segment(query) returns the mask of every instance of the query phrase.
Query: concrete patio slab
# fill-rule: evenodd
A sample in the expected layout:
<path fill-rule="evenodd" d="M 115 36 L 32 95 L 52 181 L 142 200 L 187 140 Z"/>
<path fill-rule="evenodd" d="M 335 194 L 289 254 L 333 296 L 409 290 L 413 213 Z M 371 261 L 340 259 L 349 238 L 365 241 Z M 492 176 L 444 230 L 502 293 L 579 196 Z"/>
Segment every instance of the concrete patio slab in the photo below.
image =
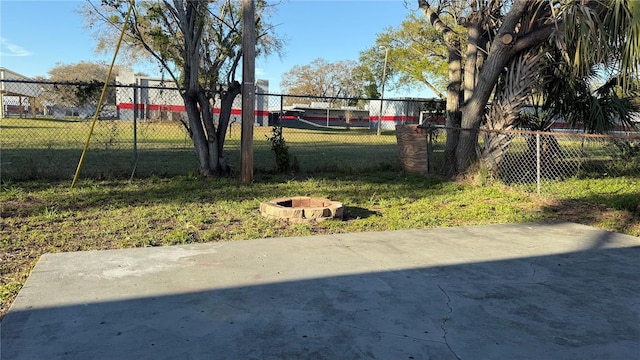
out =
<path fill-rule="evenodd" d="M 436 359 L 631 359 L 640 355 L 640 238 L 612 233 L 572 223 L 545 223 L 466 227 L 268 239 L 153 248 L 50 254 L 43 255 L 0 326 L 0 359 Z"/>

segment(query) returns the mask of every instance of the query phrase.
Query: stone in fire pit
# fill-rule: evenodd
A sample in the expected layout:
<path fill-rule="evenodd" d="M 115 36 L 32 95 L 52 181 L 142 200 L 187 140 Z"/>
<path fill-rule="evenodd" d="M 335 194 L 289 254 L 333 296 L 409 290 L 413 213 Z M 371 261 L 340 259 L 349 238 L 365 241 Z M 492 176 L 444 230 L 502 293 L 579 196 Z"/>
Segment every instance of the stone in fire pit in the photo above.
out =
<path fill-rule="evenodd" d="M 274 199 L 268 202 L 261 203 L 260 208 L 261 215 L 271 218 L 286 219 L 294 222 L 317 221 L 321 221 L 332 218 L 342 219 L 343 215 L 343 207 L 342 203 L 319 197 L 299 197 L 294 197 Z"/>

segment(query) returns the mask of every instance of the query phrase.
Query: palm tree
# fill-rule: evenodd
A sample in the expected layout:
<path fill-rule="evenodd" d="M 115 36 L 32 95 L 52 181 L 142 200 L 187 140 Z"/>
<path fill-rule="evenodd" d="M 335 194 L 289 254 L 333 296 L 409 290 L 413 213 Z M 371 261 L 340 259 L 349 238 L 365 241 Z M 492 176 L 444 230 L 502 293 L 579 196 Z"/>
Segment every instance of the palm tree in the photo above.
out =
<path fill-rule="evenodd" d="M 556 60 L 549 63 L 555 70 L 546 70 L 553 75 L 543 87 L 548 110 L 562 115 L 571 126 L 582 124 L 585 132 L 592 133 L 606 133 L 620 126 L 632 126 L 631 116 L 640 109 L 630 100 L 637 95 L 633 85 L 640 62 L 640 6 L 636 0 L 610 0 L 608 1 L 568 1 L 566 6 L 560 8 L 563 18 L 562 31 L 557 33 L 554 39 L 556 47 L 549 54 Z M 602 72 L 610 74 L 610 79 L 593 91 L 591 86 Z"/>
<path fill-rule="evenodd" d="M 554 119 L 562 117 L 571 125 L 584 124 L 584 131 L 603 133 L 614 129 L 618 124 L 630 126 L 632 113 L 638 110 L 630 99 L 634 94 L 631 85 L 640 62 L 640 6 L 630 0 L 587 1 L 556 0 L 554 22 L 555 30 L 546 42 L 527 50 L 510 60 L 509 64 L 500 77 L 494 93 L 494 100 L 486 113 L 485 125 L 492 130 L 507 130 L 519 125 L 518 120 L 523 120 L 519 113 L 528 98 L 542 99 L 542 112 L 546 117 L 536 119 L 541 127 L 545 127 Z M 480 163 L 492 171 L 497 171 L 511 141 L 511 137 L 489 132 L 480 151 Z M 599 68 L 609 69 L 615 76 L 593 92 L 590 86 Z M 535 25 L 539 20 L 533 12 L 525 25 Z M 522 60 L 527 58 L 535 59 L 534 63 Z"/>
<path fill-rule="evenodd" d="M 540 60 L 544 53 L 540 52 L 534 54 L 527 52 L 513 60 L 503 77 L 493 101 L 486 115 L 486 127 L 490 130 L 510 130 L 516 127 L 519 123 L 520 114 L 537 80 L 538 70 L 542 64 Z M 488 131 L 484 133 L 484 141 L 480 153 L 481 165 L 493 173 L 497 172 L 507 152 L 514 135 L 510 133 Z"/>
<path fill-rule="evenodd" d="M 501 114 L 497 111 L 492 112 L 489 100 L 502 98 L 501 92 L 514 92 L 505 88 L 506 80 L 513 68 L 512 64 L 524 54 L 557 53 L 571 75 L 577 79 L 587 77 L 595 64 L 607 69 L 615 69 L 614 73 L 621 79 L 620 83 L 624 90 L 640 64 L 640 4 L 634 0 L 495 0 L 489 1 L 435 0 L 418 0 L 419 7 L 434 28 L 440 32 L 444 43 L 453 32 L 441 19 L 452 10 L 465 9 L 464 25 L 469 29 L 467 50 L 463 51 L 459 43 L 451 42 L 450 49 L 449 70 L 451 74 L 464 74 L 464 78 L 451 76 L 447 96 L 455 100 L 447 101 L 449 118 L 461 120 L 447 125 L 462 127 L 466 131 L 448 132 L 445 150 L 446 164 L 442 174 L 453 175 L 466 173 L 477 158 L 479 126 L 488 119 L 486 114 Z M 464 98 L 459 109 L 448 108 L 460 98 Z M 512 125 L 503 121 L 493 121 L 497 126 Z M 522 84 L 512 83 L 520 88 Z"/>
<path fill-rule="evenodd" d="M 601 80 L 601 71 L 596 64 L 592 65 L 587 74 L 581 77 L 576 75 L 567 64 L 556 57 L 554 61 L 548 62 L 541 74 L 539 86 L 537 92 L 542 100 L 540 105 L 541 111 L 545 116 L 538 120 L 545 124 L 551 124 L 562 118 L 571 128 L 581 127 L 585 132 L 602 134 L 612 131 L 619 127 L 634 128 L 633 115 L 638 112 L 640 108 L 633 99 L 637 97 L 637 87 L 631 77 L 613 76 L 601 85 L 595 87 L 594 84 Z M 545 129 L 532 127 L 533 124 L 525 122 L 523 125 L 533 130 L 543 131 Z"/>

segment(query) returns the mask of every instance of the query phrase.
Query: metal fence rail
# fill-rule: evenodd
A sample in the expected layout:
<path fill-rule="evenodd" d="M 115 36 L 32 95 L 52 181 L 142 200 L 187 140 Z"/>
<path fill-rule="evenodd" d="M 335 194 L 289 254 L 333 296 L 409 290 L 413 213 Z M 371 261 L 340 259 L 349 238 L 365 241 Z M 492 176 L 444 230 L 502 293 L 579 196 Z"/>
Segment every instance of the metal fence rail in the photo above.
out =
<path fill-rule="evenodd" d="M 383 169 L 401 170 L 398 143 L 395 130 L 397 125 L 416 125 L 425 121 L 437 126 L 443 125 L 443 103 L 438 100 L 404 99 L 383 101 L 381 114 L 379 100 L 363 99 L 306 97 L 263 93 L 257 95 L 254 134 L 254 162 L 256 171 L 273 172 L 276 168 L 275 157 L 268 140 L 273 134 L 273 126 L 280 126 L 296 171 L 309 174 L 327 171 L 347 173 Z M 71 179 L 80 156 L 97 104 L 96 84 L 13 81 L 0 81 L 2 112 L 0 120 L 0 175 L 3 181 L 34 179 Z M 183 123 L 186 117 L 179 89 L 167 87 L 142 87 L 114 85 L 109 87 L 106 105 L 101 109 L 81 175 L 85 178 L 129 178 L 134 170 L 137 177 L 179 175 L 197 171 L 197 162 L 191 141 Z M 640 177 L 640 137 L 637 133 L 612 136 L 598 136 L 567 132 L 538 133 L 522 131 L 492 132 L 480 129 L 480 151 L 490 137 L 498 135 L 508 138 L 508 143 L 492 175 L 505 183 L 528 187 L 533 191 L 544 191 L 569 178 Z M 241 99 L 236 99 L 225 144 L 225 156 L 232 169 L 239 169 L 240 155 Z M 424 139 L 425 146 L 429 146 L 429 173 L 437 174 L 442 167 L 445 133 L 440 129 Z M 214 103 L 214 119 L 219 113 L 219 103 Z"/>

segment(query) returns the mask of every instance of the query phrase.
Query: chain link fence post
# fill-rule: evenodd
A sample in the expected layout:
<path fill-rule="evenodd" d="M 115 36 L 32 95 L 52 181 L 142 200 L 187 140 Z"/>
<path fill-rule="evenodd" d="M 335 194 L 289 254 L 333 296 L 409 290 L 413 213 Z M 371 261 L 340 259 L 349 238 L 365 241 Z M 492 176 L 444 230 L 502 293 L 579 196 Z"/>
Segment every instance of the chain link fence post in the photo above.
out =
<path fill-rule="evenodd" d="M 540 197 L 541 193 L 541 154 L 540 137 L 540 133 L 536 132 L 535 137 L 536 135 L 536 175 L 537 193 Z"/>

